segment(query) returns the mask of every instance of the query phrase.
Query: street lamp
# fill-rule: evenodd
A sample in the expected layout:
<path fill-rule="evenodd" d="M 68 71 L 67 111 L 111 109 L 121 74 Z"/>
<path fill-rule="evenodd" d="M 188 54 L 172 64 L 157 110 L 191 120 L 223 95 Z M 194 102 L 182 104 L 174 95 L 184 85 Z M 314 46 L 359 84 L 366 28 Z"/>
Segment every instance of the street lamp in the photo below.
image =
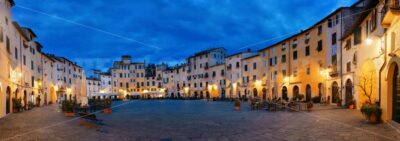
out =
<path fill-rule="evenodd" d="M 373 42 L 374 41 L 370 38 L 367 38 L 365 41 L 367 45 L 371 45 Z"/>

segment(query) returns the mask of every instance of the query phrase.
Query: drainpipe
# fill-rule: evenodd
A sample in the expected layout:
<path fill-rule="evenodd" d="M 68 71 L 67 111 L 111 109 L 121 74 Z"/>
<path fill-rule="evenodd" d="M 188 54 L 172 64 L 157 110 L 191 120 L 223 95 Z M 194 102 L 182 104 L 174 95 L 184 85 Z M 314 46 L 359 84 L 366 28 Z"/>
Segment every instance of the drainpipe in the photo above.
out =
<path fill-rule="evenodd" d="M 381 93 L 382 87 L 381 89 L 382 85 L 381 83 L 382 79 L 381 81 L 382 77 L 382 73 L 387 64 L 387 55 L 386 57 L 387 51 L 387 47 L 386 43 L 387 37 L 386 39 L 387 35 L 386 33 L 384 36 L 384 41 L 381 40 L 381 47 L 385 48 L 383 50 L 384 62 L 382 66 L 379 71 L 379 93 L 378 91 L 379 96 L 378 96 L 379 98 L 378 103 L 379 101 L 379 106 L 381 106 L 381 95 L 382 91 Z"/>

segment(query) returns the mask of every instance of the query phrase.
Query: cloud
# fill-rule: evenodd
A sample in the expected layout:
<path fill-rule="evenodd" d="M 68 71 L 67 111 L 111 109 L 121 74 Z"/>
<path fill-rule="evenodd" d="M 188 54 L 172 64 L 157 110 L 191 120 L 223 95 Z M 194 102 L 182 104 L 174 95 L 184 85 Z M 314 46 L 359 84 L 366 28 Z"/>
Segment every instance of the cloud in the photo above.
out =
<path fill-rule="evenodd" d="M 85 0 L 31 0 L 29 1 L 19 1 L 15 4 L 38 10 L 110 32 L 163 48 L 159 50 L 147 47 L 137 43 L 115 37 L 58 20 L 53 18 L 16 7 L 13 10 L 14 19 L 24 26 L 31 27 L 39 36 L 38 40 L 45 46 L 44 51 L 62 55 L 78 62 L 87 70 L 94 69 L 106 69 L 107 65 L 111 66 L 112 61 L 125 54 L 131 55 L 137 60 L 156 63 L 165 62 L 179 63 L 189 56 L 196 52 L 210 47 L 223 46 L 227 48 L 229 52 L 237 52 L 239 48 L 247 45 L 295 31 L 299 31 L 313 24 L 340 6 L 348 6 L 356 0 L 340 0 L 332 1 L 310 0 L 306 1 L 302 0 L 279 1 L 273 0 L 254 0 L 250 1 L 224 0 L 213 1 L 207 0 L 159 0 L 155 1 L 141 0 L 119 0 L 107 1 Z M 277 40 L 251 47 L 255 49 L 261 48 Z M 105 62 L 103 65 L 97 62 Z"/>

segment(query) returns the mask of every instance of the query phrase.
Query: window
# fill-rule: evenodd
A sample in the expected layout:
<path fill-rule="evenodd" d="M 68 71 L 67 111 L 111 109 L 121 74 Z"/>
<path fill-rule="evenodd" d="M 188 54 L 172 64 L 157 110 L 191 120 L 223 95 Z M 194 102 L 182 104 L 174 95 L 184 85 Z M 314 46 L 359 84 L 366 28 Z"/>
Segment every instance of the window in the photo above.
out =
<path fill-rule="evenodd" d="M 3 42 L 4 39 L 2 38 L 4 38 L 3 29 L 4 28 L 0 27 L 0 42 Z"/>
<path fill-rule="evenodd" d="M 253 69 L 256 70 L 257 68 L 257 63 L 253 63 Z"/>
<path fill-rule="evenodd" d="M 244 71 L 247 71 L 248 70 L 247 65 L 248 64 L 244 65 Z"/>
<path fill-rule="evenodd" d="M 346 40 L 346 42 L 344 47 L 347 51 L 348 50 L 351 48 L 351 39 L 350 39 Z"/>
<path fill-rule="evenodd" d="M 10 46 L 10 41 L 9 37 L 6 36 L 6 48 L 8 53 L 11 53 Z"/>
<path fill-rule="evenodd" d="M 298 73 L 298 72 L 297 68 L 294 68 L 293 75 L 295 77 L 297 77 Z"/>
<path fill-rule="evenodd" d="M 346 64 L 346 68 L 347 72 L 351 72 L 351 62 L 349 62 Z"/>
<path fill-rule="evenodd" d="M 286 70 L 282 70 L 282 73 L 283 77 L 286 77 Z"/>
<path fill-rule="evenodd" d="M 283 43 L 281 47 L 282 51 L 284 51 L 285 50 L 287 46 L 286 47 L 286 43 Z"/>
<path fill-rule="evenodd" d="M 336 25 L 339 24 L 339 15 L 340 14 L 336 15 L 335 21 Z"/>
<path fill-rule="evenodd" d="M 307 71 L 306 69 L 307 73 L 306 71 L 307 75 L 310 75 L 311 72 L 310 67 L 307 67 Z"/>
<path fill-rule="evenodd" d="M 308 32 L 305 36 L 305 44 L 308 44 L 310 40 L 310 34 Z"/>
<path fill-rule="evenodd" d="M 284 55 L 286 54 L 282 55 L 281 61 L 282 63 L 286 63 L 286 55 Z"/>
<path fill-rule="evenodd" d="M 23 63 L 26 67 L 26 57 L 27 56 L 23 55 Z"/>
<path fill-rule="evenodd" d="M 240 67 L 240 63 L 238 62 L 236 62 L 236 68 L 239 68 Z"/>
<path fill-rule="evenodd" d="M 318 35 L 321 35 L 322 33 L 322 28 L 321 24 L 318 28 Z"/>
<path fill-rule="evenodd" d="M 270 66 L 273 66 L 273 58 L 270 58 L 269 61 Z"/>
<path fill-rule="evenodd" d="M 294 39 L 293 41 L 292 48 L 296 48 L 297 46 L 297 39 Z"/>
<path fill-rule="evenodd" d="M 18 59 L 18 48 L 15 48 L 15 54 L 14 52 L 15 58 L 16 59 Z"/>
<path fill-rule="evenodd" d="M 221 70 L 221 76 L 224 76 L 224 70 Z"/>
<path fill-rule="evenodd" d="M 365 32 L 367 38 L 369 34 L 369 21 L 367 19 L 366 24 Z"/>
<path fill-rule="evenodd" d="M 354 45 L 360 44 L 361 42 L 361 27 L 359 27 L 355 29 L 353 35 L 354 33 L 353 37 L 354 35 L 353 39 L 354 37 Z"/>
<path fill-rule="evenodd" d="M 256 81 L 256 75 L 253 75 L 253 81 Z"/>
<path fill-rule="evenodd" d="M 266 51 L 263 51 L 262 54 L 263 57 L 266 57 Z"/>
<path fill-rule="evenodd" d="M 266 60 L 263 60 L 263 67 L 266 67 L 267 65 L 267 64 Z"/>
<path fill-rule="evenodd" d="M 306 46 L 305 49 L 305 56 L 310 56 L 310 46 Z"/>
<path fill-rule="evenodd" d="M 335 33 L 333 33 L 331 38 L 332 40 L 332 45 L 336 45 L 337 41 L 337 34 Z"/>
<path fill-rule="evenodd" d="M 297 51 L 294 51 L 293 54 L 293 60 L 297 60 L 298 56 L 297 55 Z"/>
<path fill-rule="evenodd" d="M 377 22 L 377 10 L 374 9 L 372 12 L 371 20 L 370 23 L 371 23 L 370 26 L 370 31 L 372 31 L 376 28 Z"/>
<path fill-rule="evenodd" d="M 319 40 L 318 42 L 317 49 L 318 53 L 319 52 L 323 50 L 323 44 L 322 40 Z"/>
<path fill-rule="evenodd" d="M 216 77 L 216 72 L 214 70 L 212 73 L 212 77 Z"/>
<path fill-rule="evenodd" d="M 328 27 L 331 28 L 332 26 L 332 19 L 328 19 Z"/>
<path fill-rule="evenodd" d="M 34 84 L 35 79 L 33 75 L 31 78 L 31 83 L 32 87 L 35 87 L 35 82 Z"/>
<path fill-rule="evenodd" d="M 34 70 L 34 63 L 35 62 L 31 61 L 31 70 Z"/>

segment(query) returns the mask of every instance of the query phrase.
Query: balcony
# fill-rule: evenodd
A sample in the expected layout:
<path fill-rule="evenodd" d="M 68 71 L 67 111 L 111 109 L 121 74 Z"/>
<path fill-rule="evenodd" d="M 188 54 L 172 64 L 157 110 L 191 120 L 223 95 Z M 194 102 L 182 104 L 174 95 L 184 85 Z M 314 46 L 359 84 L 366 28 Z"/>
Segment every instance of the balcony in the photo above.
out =
<path fill-rule="evenodd" d="M 400 0 L 386 0 L 385 5 L 382 10 L 382 16 L 383 14 L 382 22 L 382 26 L 388 28 L 386 27 L 390 27 L 391 24 L 395 18 L 395 17 L 400 15 Z"/>
<path fill-rule="evenodd" d="M 331 71 L 329 73 L 330 78 L 331 77 L 335 77 L 339 76 L 339 72 L 338 71 L 337 66 L 333 66 Z"/>

